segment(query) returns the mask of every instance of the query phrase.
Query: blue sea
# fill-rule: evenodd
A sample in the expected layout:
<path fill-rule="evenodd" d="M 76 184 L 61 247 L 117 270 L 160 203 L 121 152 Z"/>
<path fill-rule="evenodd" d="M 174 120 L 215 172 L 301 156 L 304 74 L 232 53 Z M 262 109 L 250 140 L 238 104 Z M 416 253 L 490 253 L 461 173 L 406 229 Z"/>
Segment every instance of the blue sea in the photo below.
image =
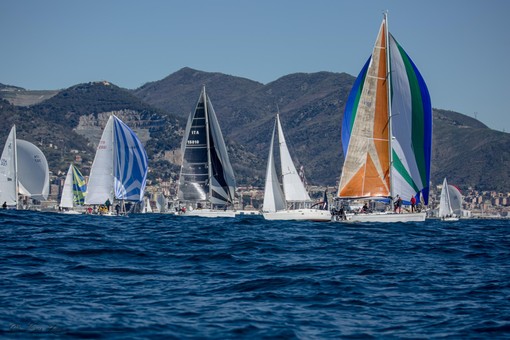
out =
<path fill-rule="evenodd" d="M 109 217 L 2 210 L 0 217 L 0 337 L 7 339 L 53 339 L 57 338 L 118 339 L 228 339 L 250 338 L 307 339 L 424 338 L 429 339 L 510 338 L 510 220 L 465 220 L 447 223 L 431 220 L 424 223 L 359 224 L 297 222 L 269 222 L 258 216 L 229 219 L 210 219 L 154 214 Z"/>

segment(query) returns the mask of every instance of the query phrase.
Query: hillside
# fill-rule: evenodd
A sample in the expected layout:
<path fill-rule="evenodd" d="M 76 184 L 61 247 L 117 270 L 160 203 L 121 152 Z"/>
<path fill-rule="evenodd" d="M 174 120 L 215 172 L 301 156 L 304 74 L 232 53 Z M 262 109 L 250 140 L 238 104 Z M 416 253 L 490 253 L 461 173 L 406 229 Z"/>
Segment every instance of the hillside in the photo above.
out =
<path fill-rule="evenodd" d="M 254 175 L 251 181 L 262 186 L 270 136 L 278 106 L 291 153 L 297 163 L 304 165 L 309 182 L 322 185 L 334 185 L 338 179 L 343 161 L 340 137 L 340 126 L 346 99 L 355 78 L 347 74 L 323 72 L 309 74 L 301 73 L 288 75 L 265 85 L 240 78 L 184 68 L 160 81 L 152 82 L 132 92 L 150 105 L 172 111 L 175 115 L 186 117 L 195 104 L 202 83 L 206 85 L 227 140 L 232 145 L 240 145 L 254 154 L 258 161 L 247 164 L 244 159 L 237 159 L 234 163 L 234 170 L 250 167 Z M 434 109 L 432 177 L 433 184 L 440 184 L 444 176 L 448 176 L 449 182 L 465 187 L 469 186 L 480 189 L 510 190 L 510 155 L 509 151 L 510 134 L 492 130 L 479 121 L 457 112 Z"/>
<path fill-rule="evenodd" d="M 13 106 L 4 101 L 1 109 L 1 116 L 8 119 L 2 119 L 0 127 L 0 138 L 4 140 L 13 124 L 17 125 L 18 135 L 39 145 L 47 157 L 51 168 L 55 173 L 66 170 L 75 155 L 69 150 L 78 150 L 80 155 L 83 159 L 82 168 L 86 175 L 95 154 L 95 148 L 110 114 L 115 114 L 129 125 L 138 134 L 145 145 L 150 161 L 152 178 L 176 176 L 179 167 L 174 166 L 164 158 L 164 150 L 172 150 L 179 147 L 184 121 L 154 108 L 144 103 L 127 91 L 107 82 L 93 82 L 95 83 L 80 84 L 61 91 L 51 98 L 40 103 L 27 108 Z"/>
<path fill-rule="evenodd" d="M 84 167 L 92 161 L 95 146 L 108 116 L 113 113 L 119 116 L 135 130 L 145 144 L 150 158 L 151 178 L 176 179 L 179 167 L 179 151 L 185 120 L 196 104 L 201 87 L 205 84 L 223 130 L 238 184 L 263 186 L 270 135 L 273 127 L 275 113 L 279 110 L 290 151 L 298 167 L 303 164 L 309 184 L 334 186 L 338 179 L 343 161 L 340 134 L 344 105 L 355 77 L 342 73 L 321 72 L 308 74 L 298 73 L 285 76 L 267 84 L 262 84 L 248 79 L 184 68 L 159 81 L 148 83 L 138 89 L 125 90 L 107 82 L 81 84 L 60 91 L 50 98 L 28 107 L 15 106 L 6 101 L 0 102 L 0 140 L 5 140 L 12 124 L 18 125 L 18 136 L 39 143 L 49 159 L 51 169 L 55 172 L 65 170 L 73 157 L 68 150 L 77 149 L 85 160 Z M 492 130 L 477 120 L 457 112 L 434 109 L 434 125 L 432 171 L 432 182 L 439 185 L 446 175 L 450 183 L 465 188 L 469 186 L 483 190 L 510 191 L 510 134 Z M 2 85 L 0 89 L 7 88 L 13 93 L 20 92 L 7 85 Z"/>

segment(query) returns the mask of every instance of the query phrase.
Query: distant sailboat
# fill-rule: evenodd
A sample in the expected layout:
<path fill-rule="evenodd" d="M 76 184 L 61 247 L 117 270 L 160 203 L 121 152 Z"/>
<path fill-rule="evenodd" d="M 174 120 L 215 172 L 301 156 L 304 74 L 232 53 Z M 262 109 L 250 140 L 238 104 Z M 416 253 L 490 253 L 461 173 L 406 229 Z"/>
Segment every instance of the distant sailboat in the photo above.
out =
<path fill-rule="evenodd" d="M 13 208 L 17 208 L 18 204 L 18 187 L 16 153 L 16 128 L 13 126 L 7 138 L 0 160 L 0 204 L 6 203 L 7 206 Z"/>
<path fill-rule="evenodd" d="M 13 126 L 6 141 L 0 162 L 0 201 L 6 203 L 8 207 L 17 208 L 29 208 L 29 203 L 21 207 L 18 200 L 18 193 L 25 197 L 37 200 L 46 200 L 49 193 L 49 170 L 46 158 L 40 149 L 29 141 L 16 139 L 16 127 Z"/>
<path fill-rule="evenodd" d="M 221 131 L 215 112 L 204 85 L 194 112 L 190 114 L 183 139 L 182 148 L 183 160 L 180 173 L 178 192 L 178 199 L 184 206 L 181 211 L 182 215 L 209 217 L 236 217 L 233 209 L 235 190 L 235 178 Z"/>
<path fill-rule="evenodd" d="M 368 200 L 392 199 L 398 195 L 406 201 L 413 197 L 427 205 L 429 191 L 432 132 L 432 112 L 430 98 L 425 82 L 411 59 L 388 31 L 387 18 L 385 13 L 372 54 L 357 78 L 346 103 L 342 128 L 342 141 L 345 158 L 340 179 L 337 197 L 343 200 L 361 199 Z M 350 214 L 347 219 L 352 221 L 369 222 L 390 222 L 425 221 L 426 212 L 400 214 L 387 212 Z"/>
<path fill-rule="evenodd" d="M 85 180 L 78 168 L 71 163 L 68 170 L 64 184 L 60 203 L 60 207 L 65 209 L 64 212 L 78 212 L 74 210 L 77 206 L 83 206 L 85 201 L 85 195 L 87 187 Z"/>
<path fill-rule="evenodd" d="M 263 212 L 263 217 L 268 220 L 298 220 L 327 221 L 331 221 L 331 213 L 326 209 L 319 209 L 311 208 L 312 202 L 303 182 L 295 167 L 289 152 L 278 114 L 277 114 L 271 139 L 268 160 L 264 193 Z M 281 189 L 276 170 L 274 160 L 274 140 L 276 129 L 278 130 L 278 136 L 280 155 L 283 190 Z"/>
<path fill-rule="evenodd" d="M 98 145 L 90 173 L 85 200 L 85 205 L 103 205 L 108 199 L 112 204 L 115 199 L 121 201 L 130 201 L 138 203 L 143 200 L 148 170 L 148 160 L 146 152 L 142 144 L 135 133 L 127 125 L 114 115 L 111 115 L 105 127 L 100 141 Z"/>
<path fill-rule="evenodd" d="M 454 187 L 448 184 L 446 178 L 444 178 L 443 184 L 440 197 L 439 212 L 439 217 L 444 221 L 458 221 L 460 215 L 461 203 L 460 198 L 461 200 L 460 192 Z"/>

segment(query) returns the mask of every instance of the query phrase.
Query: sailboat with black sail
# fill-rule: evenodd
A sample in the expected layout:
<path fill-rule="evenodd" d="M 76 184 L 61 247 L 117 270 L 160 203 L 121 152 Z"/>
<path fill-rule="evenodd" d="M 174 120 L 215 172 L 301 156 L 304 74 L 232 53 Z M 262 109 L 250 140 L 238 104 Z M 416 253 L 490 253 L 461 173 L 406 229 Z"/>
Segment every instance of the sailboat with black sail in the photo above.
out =
<path fill-rule="evenodd" d="M 432 113 L 430 97 L 424 80 L 412 60 L 389 32 L 387 14 L 385 13 L 373 51 L 356 80 L 351 91 L 346 104 L 342 126 L 342 142 L 345 158 L 341 174 L 337 196 L 337 200 L 342 202 L 356 200 L 383 200 L 390 201 L 399 195 L 407 204 L 413 196 L 420 202 L 427 206 L 429 190 L 432 135 Z M 385 211 L 347 214 L 347 221 L 372 222 L 394 222 L 425 221 L 426 212 L 396 213 L 390 208 Z"/>
<path fill-rule="evenodd" d="M 179 180 L 178 195 L 181 215 L 190 216 L 213 217 L 236 217 L 233 208 L 236 184 L 233 170 L 228 155 L 227 150 L 214 109 L 204 85 L 194 111 L 189 116 L 181 148 L 183 157 Z"/>

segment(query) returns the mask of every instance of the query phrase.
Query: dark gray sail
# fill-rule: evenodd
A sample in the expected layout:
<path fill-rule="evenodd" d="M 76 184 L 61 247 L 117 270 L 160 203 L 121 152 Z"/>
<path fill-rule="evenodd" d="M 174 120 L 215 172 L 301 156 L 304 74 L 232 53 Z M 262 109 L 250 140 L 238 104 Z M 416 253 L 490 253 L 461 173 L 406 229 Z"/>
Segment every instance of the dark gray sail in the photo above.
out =
<path fill-rule="evenodd" d="M 183 161 L 179 182 L 179 189 L 178 198 L 183 201 L 205 201 L 215 205 L 224 205 L 233 203 L 235 188 L 235 179 L 221 131 L 212 105 L 206 94 L 204 86 L 194 112 L 189 117 L 182 145 Z"/>

